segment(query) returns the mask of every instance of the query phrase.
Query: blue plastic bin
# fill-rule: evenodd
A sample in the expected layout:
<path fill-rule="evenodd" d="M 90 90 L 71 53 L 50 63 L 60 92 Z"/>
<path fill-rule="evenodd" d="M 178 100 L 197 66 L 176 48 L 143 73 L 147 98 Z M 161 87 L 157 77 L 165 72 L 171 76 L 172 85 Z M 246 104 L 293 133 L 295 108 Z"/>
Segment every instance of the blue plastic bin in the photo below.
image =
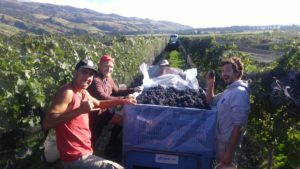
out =
<path fill-rule="evenodd" d="M 178 153 L 177 155 L 176 153 L 164 152 L 145 150 L 129 150 L 131 151 L 127 151 L 124 155 L 126 163 L 125 166 L 126 169 L 179 169 L 184 168 L 189 169 L 200 168 L 200 160 L 195 156 L 188 154 Z"/>
<path fill-rule="evenodd" d="M 123 157 L 124 165 L 126 169 L 148 169 L 167 169 L 172 168 L 177 169 L 186 169 L 188 168 L 183 166 L 189 166 L 188 169 L 207 169 L 211 168 L 211 164 L 214 156 L 214 131 L 216 120 L 216 111 L 212 110 L 164 106 L 139 104 L 135 106 L 128 105 L 124 106 L 124 125 L 123 148 Z M 178 164 L 173 164 L 163 163 L 156 160 L 158 154 L 167 155 L 166 157 L 173 157 L 168 155 L 175 155 L 173 160 L 178 158 Z"/>

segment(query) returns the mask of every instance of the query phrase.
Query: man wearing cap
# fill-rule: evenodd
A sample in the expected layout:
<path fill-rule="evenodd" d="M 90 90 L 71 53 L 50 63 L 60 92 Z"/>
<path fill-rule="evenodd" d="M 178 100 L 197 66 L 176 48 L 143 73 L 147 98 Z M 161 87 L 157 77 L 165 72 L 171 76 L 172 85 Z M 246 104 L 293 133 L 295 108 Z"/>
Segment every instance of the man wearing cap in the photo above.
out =
<path fill-rule="evenodd" d="M 92 61 L 88 60 L 81 60 L 76 66 L 74 71 L 73 78 L 71 82 L 60 87 L 54 96 L 49 110 L 46 114 L 43 120 L 43 128 L 46 129 L 55 128 L 57 144 L 57 147 L 60 153 L 60 158 L 62 161 L 65 168 L 80 169 L 84 168 L 95 169 L 123 169 L 123 167 L 116 163 L 94 155 L 91 142 L 91 132 L 89 126 L 89 112 L 93 110 L 97 110 L 123 104 L 135 104 L 136 100 L 130 98 L 119 100 L 110 100 L 100 101 L 91 96 L 87 90 L 86 90 L 91 83 L 96 70 Z"/>
<path fill-rule="evenodd" d="M 160 62 L 158 71 L 156 76 L 161 76 L 167 74 L 174 74 L 178 75 L 184 79 L 185 77 L 185 76 L 182 69 L 172 67 L 171 68 L 169 63 L 168 60 L 165 59 Z"/>
<path fill-rule="evenodd" d="M 98 71 L 95 75 L 93 81 L 91 85 L 88 89 L 92 96 L 100 100 L 117 100 L 122 99 L 128 95 L 142 90 L 139 87 L 127 89 L 119 89 L 115 83 L 112 77 L 114 66 L 115 60 L 109 55 L 103 55 L 100 59 L 98 65 Z M 119 132 L 121 131 L 122 121 L 123 120 L 122 115 L 115 113 L 114 109 L 102 109 L 102 110 L 90 114 L 92 120 L 93 118 L 93 123 L 91 123 L 92 135 L 92 142 L 94 147 L 98 138 L 101 134 L 101 131 L 104 126 L 110 122 L 119 125 L 114 127 L 112 134 L 112 137 L 116 137 Z M 110 139 L 116 139 L 112 138 Z"/>

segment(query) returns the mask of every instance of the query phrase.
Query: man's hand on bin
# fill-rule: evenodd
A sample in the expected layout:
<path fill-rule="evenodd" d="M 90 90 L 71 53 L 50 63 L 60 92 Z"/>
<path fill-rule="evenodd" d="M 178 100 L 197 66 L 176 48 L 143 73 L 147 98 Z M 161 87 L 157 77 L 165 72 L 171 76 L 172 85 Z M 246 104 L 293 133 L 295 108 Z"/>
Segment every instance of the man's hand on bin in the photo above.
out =
<path fill-rule="evenodd" d="M 132 94 L 130 94 L 126 96 L 125 99 L 136 99 L 134 95 Z"/>
<path fill-rule="evenodd" d="M 127 104 L 136 105 L 137 103 L 136 99 L 134 98 L 136 97 L 130 97 L 126 96 L 124 99 L 125 102 L 123 103 Z"/>

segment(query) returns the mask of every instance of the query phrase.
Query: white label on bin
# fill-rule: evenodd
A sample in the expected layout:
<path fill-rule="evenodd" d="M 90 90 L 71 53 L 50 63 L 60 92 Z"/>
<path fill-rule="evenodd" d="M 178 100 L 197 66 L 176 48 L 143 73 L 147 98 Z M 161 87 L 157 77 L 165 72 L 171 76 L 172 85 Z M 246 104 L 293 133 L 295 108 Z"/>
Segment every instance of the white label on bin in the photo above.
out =
<path fill-rule="evenodd" d="M 179 160 L 178 156 L 173 155 L 157 154 L 156 154 L 155 158 L 155 162 L 158 163 L 173 164 L 178 164 L 178 158 Z"/>

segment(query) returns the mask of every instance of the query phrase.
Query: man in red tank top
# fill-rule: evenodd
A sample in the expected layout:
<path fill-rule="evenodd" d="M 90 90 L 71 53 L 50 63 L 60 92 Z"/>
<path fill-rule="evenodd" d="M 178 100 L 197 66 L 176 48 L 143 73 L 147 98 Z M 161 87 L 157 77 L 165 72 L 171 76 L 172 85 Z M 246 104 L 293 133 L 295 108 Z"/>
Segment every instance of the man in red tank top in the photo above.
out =
<path fill-rule="evenodd" d="M 121 165 L 94 155 L 91 143 L 91 133 L 89 125 L 89 112 L 95 110 L 112 107 L 123 104 L 135 104 L 137 101 L 131 98 L 116 100 L 106 100 L 100 101 L 91 96 L 87 90 L 88 86 L 92 83 L 93 77 L 96 70 L 92 61 L 88 60 L 82 60 L 75 66 L 74 76 L 72 82 L 61 87 L 59 89 L 53 98 L 51 106 L 43 121 L 43 127 L 46 129 L 55 128 L 58 149 L 60 153 L 60 158 L 66 168 L 79 169 L 85 168 L 94 169 L 106 169 L 110 168 L 119 169 L 124 169 Z"/>

